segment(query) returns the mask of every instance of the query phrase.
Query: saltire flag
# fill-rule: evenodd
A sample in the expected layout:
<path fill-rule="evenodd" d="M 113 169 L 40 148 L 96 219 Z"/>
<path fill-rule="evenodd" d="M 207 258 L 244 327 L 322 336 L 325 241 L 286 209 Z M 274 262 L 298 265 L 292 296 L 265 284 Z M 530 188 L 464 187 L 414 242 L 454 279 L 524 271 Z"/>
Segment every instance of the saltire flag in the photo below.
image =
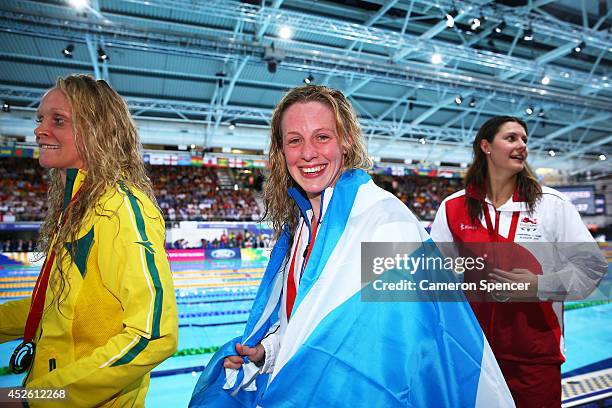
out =
<path fill-rule="evenodd" d="M 292 313 L 271 374 L 259 374 L 259 369 L 247 359 L 239 370 L 226 369 L 222 366 L 225 356 L 234 355 L 237 341 L 254 348 L 278 320 L 285 260 L 290 247 L 289 233 L 285 229 L 273 250 L 243 334 L 227 343 L 214 355 L 197 383 L 189 407 L 475 407 L 512 407 L 514 403 L 489 346 L 467 302 L 372 302 L 364 301 L 361 275 L 361 242 L 432 242 L 418 220 L 397 198 L 376 186 L 363 170 L 351 170 L 344 173 L 333 189 L 331 200 L 322 220 L 310 258 L 301 279 Z M 304 196 L 292 194 L 303 213 L 308 201 Z"/>

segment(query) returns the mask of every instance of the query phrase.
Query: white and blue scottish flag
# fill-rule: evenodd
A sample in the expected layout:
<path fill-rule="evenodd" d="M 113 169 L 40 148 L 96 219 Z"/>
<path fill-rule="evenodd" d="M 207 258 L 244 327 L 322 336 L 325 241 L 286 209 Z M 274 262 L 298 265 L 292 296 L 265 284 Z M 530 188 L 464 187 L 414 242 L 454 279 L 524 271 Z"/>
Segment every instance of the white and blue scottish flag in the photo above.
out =
<path fill-rule="evenodd" d="M 361 242 L 425 242 L 431 240 L 414 215 L 393 195 L 377 187 L 366 173 L 360 170 L 345 171 L 337 183 L 317 235 L 314 247 L 298 288 L 295 304 L 271 374 L 260 374 L 253 363 L 247 362 L 239 370 L 223 369 L 223 358 L 235 354 L 235 344 L 239 342 L 252 347 L 258 344 L 272 326 L 278 322 L 284 270 L 290 241 L 288 233 L 282 234 L 274 249 L 256 297 L 243 335 L 224 345 L 213 357 L 197 382 L 189 407 L 475 407 L 512 407 L 514 403 L 489 346 L 467 302 L 421 302 L 363 301 L 362 292 L 372 288 L 361 283 Z M 303 214 L 307 199 L 297 199 Z"/>

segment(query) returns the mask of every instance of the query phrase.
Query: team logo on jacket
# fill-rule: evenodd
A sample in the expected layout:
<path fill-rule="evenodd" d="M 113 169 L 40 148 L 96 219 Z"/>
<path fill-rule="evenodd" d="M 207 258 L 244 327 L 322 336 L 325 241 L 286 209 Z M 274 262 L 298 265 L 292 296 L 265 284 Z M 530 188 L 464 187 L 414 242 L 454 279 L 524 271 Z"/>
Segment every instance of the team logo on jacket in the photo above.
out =
<path fill-rule="evenodd" d="M 526 216 L 520 221 L 523 223 L 537 225 L 537 219 L 532 219 Z"/>
<path fill-rule="evenodd" d="M 538 232 L 538 220 L 535 218 L 533 218 L 526 216 L 520 220 L 519 227 L 518 236 L 525 240 L 537 240 L 542 237 Z"/>

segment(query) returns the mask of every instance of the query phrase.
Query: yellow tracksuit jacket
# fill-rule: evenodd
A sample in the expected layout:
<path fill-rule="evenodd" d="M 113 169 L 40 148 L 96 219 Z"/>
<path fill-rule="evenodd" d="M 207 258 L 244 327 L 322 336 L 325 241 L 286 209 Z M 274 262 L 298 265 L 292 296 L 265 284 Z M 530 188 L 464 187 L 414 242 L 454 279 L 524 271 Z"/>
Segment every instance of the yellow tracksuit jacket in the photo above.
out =
<path fill-rule="evenodd" d="M 51 287 L 57 263 L 52 270 L 45 302 L 45 310 L 34 341 L 36 348 L 35 359 L 24 384 L 27 389 L 66 389 L 68 399 L 63 401 L 30 401 L 30 406 L 87 407 L 95 406 L 114 407 L 143 407 L 152 368 L 176 352 L 178 329 L 177 311 L 171 273 L 164 246 L 164 223 L 161 215 L 145 194 L 120 182 L 115 188 L 107 191 L 87 217 L 76 242 L 66 243 L 65 249 L 76 245 L 76 254 L 63 264 L 68 277 L 67 297 L 58 308 L 56 302 L 49 307 L 53 294 Z M 0 342 L 22 338 L 31 298 L 0 304 Z M 67 173 L 65 206 L 76 192 L 86 176 L 85 172 L 69 169 Z"/>

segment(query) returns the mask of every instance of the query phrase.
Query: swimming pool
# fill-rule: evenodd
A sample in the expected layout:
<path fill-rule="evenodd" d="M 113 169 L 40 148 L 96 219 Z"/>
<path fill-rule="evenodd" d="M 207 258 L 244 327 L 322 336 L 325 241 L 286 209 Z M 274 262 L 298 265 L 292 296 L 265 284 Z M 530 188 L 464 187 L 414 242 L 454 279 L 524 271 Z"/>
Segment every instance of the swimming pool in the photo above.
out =
<path fill-rule="evenodd" d="M 146 403 L 146 407 L 186 406 L 201 370 L 207 363 L 216 347 L 241 334 L 260 280 L 265 268 L 265 261 L 228 260 L 224 261 L 184 261 L 171 263 L 175 286 L 179 316 L 179 342 L 177 355 L 168 359 L 153 370 L 150 388 Z M 571 374 L 586 370 L 612 367 L 612 303 L 574 308 L 565 311 L 566 362 L 562 367 L 563 374 Z M 4 262 L 0 267 L 0 302 L 29 295 L 34 284 L 39 268 L 35 266 L 25 266 L 18 262 Z M 0 344 L 0 367 L 7 366 L 10 355 L 18 341 Z M 0 387 L 20 385 L 23 375 L 0 375 Z"/>

